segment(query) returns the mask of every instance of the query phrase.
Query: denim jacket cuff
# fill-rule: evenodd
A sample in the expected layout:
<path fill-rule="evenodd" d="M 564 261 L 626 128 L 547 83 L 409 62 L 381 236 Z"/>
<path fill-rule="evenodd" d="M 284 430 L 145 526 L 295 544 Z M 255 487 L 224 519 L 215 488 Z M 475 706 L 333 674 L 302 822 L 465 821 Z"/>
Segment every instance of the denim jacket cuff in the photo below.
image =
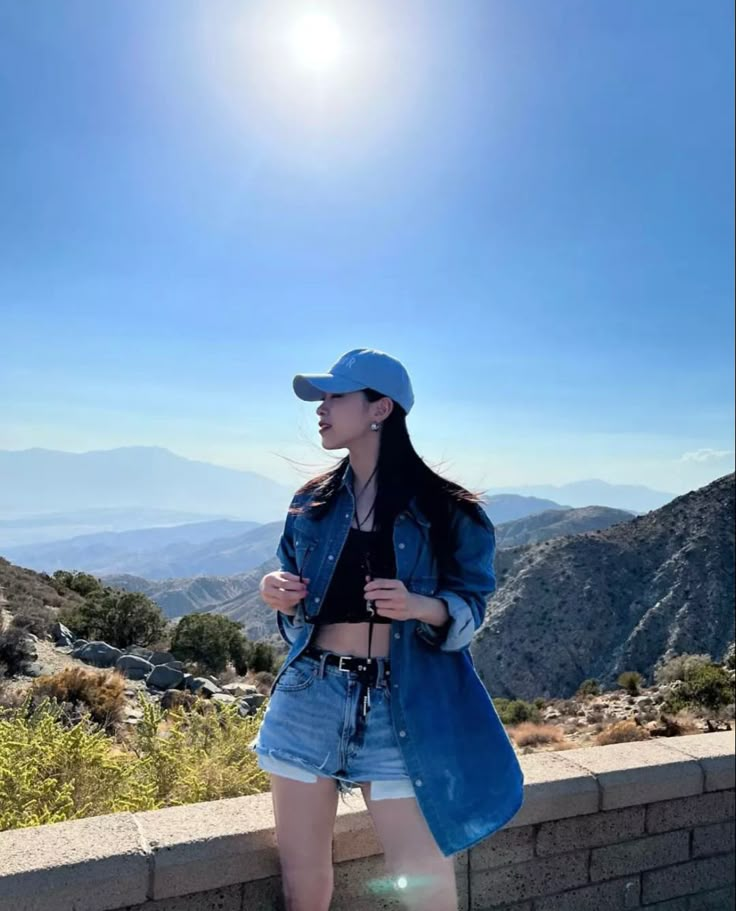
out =
<path fill-rule="evenodd" d="M 417 634 L 428 643 L 444 651 L 458 651 L 469 646 L 472 640 L 475 630 L 475 625 L 472 611 L 464 599 L 455 593 L 447 590 L 434 592 L 433 597 L 443 600 L 447 607 L 449 618 L 445 626 L 437 628 L 424 622 L 417 623 Z"/>

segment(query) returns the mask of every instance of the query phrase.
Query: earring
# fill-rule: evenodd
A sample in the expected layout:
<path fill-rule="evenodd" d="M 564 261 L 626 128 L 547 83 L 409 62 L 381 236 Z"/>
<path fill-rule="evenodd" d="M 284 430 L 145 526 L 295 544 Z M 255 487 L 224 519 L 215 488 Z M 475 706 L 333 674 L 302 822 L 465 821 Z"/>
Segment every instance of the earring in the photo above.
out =
<path fill-rule="evenodd" d="M 372 431 L 378 431 L 380 427 L 380 424 L 376 422 L 372 422 L 370 426 Z"/>

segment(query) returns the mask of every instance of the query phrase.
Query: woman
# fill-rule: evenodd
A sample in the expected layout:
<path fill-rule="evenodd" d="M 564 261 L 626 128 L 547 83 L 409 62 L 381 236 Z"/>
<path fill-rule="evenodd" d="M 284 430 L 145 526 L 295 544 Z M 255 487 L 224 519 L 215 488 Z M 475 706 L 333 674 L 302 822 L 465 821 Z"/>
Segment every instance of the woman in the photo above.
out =
<path fill-rule="evenodd" d="M 339 791 L 360 787 L 382 845 L 389 874 L 406 907 L 431 911 L 455 911 L 457 903 L 452 855 L 495 832 L 517 812 L 523 800 L 523 778 L 517 757 L 487 693 L 475 671 L 468 647 L 483 619 L 487 597 L 494 589 L 495 532 L 476 496 L 431 471 L 414 451 L 404 422 L 415 398 L 404 366 L 392 356 L 369 348 L 346 353 L 327 374 L 296 375 L 293 389 L 302 400 L 318 402 L 319 430 L 325 450 L 348 449 L 348 455 L 333 469 L 302 486 L 292 499 L 278 551 L 282 569 L 261 579 L 261 597 L 276 611 L 279 630 L 291 649 L 274 682 L 267 711 L 254 745 L 260 766 L 271 773 L 275 823 L 288 911 L 320 911 L 329 907 L 333 887 L 332 840 Z"/>

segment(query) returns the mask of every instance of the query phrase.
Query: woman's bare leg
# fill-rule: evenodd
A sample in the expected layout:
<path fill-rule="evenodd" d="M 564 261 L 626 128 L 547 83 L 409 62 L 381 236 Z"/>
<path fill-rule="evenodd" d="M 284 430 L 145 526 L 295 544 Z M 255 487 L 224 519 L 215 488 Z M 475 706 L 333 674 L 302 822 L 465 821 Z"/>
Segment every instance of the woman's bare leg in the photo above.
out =
<path fill-rule="evenodd" d="M 368 782 L 360 786 L 384 852 L 387 870 L 398 887 L 397 892 L 405 908 L 414 911 L 457 911 L 457 896 L 453 858 L 442 855 L 413 797 L 372 800 Z"/>
<path fill-rule="evenodd" d="M 333 889 L 332 844 L 338 796 L 334 779 L 320 778 L 315 782 L 302 782 L 271 774 L 271 786 L 277 839 L 286 907 L 287 911 L 328 911 Z"/>

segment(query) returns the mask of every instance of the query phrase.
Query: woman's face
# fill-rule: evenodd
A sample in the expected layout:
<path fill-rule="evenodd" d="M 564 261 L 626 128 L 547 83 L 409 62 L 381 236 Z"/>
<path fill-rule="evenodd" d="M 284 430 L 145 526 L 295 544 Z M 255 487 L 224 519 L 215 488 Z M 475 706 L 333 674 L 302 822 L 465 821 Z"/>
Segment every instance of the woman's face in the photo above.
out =
<path fill-rule="evenodd" d="M 323 448 L 330 450 L 350 447 L 362 438 L 374 433 L 370 428 L 371 421 L 384 419 L 388 413 L 386 405 L 389 400 L 385 398 L 370 404 L 361 390 L 357 392 L 338 394 L 326 393 L 316 411 L 320 424 L 319 430 Z"/>

